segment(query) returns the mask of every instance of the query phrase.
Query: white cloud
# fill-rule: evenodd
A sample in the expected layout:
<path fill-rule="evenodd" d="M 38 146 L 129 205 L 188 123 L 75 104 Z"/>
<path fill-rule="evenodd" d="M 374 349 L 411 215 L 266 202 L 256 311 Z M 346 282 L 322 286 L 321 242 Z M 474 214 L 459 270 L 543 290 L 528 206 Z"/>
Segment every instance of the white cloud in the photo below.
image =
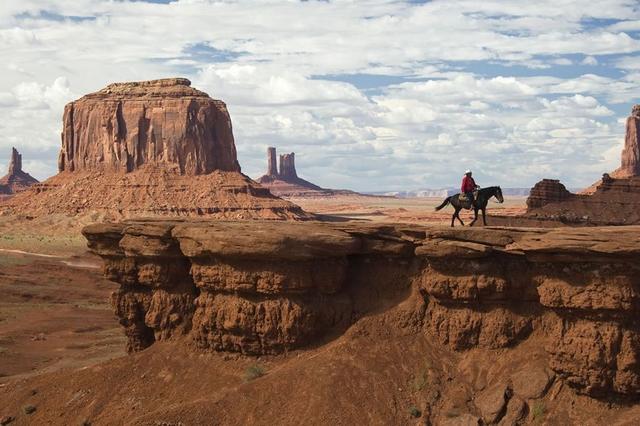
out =
<path fill-rule="evenodd" d="M 39 174 L 54 170 L 63 104 L 84 93 L 98 89 L 111 82 L 185 75 L 193 80 L 195 86 L 228 103 L 243 170 L 255 176 L 264 169 L 264 148 L 269 145 L 297 151 L 300 173 L 322 185 L 366 189 L 372 187 L 443 186 L 460 175 L 450 164 L 477 164 L 479 177 L 509 186 L 530 185 L 545 174 L 566 178 L 570 186 L 587 184 L 613 165 L 612 146 L 619 147 L 622 134 L 619 111 L 614 105 L 631 103 L 640 88 L 640 75 L 637 71 L 640 40 L 634 35 L 640 15 L 636 2 L 629 0 L 584 1 L 544 0 L 534 2 L 508 1 L 437 0 L 420 5 L 385 0 L 320 2 L 177 0 L 167 5 L 138 2 L 106 2 L 98 0 L 26 0 L 4 3 L 0 9 L 0 56 L 5 64 L 0 89 L 0 151 L 12 145 L 21 146 Z M 569 73 L 575 63 L 599 66 L 598 55 L 625 55 L 614 64 L 625 74 L 608 73 L 555 77 Z M 364 74 L 378 75 L 380 83 L 369 84 Z M 598 26 L 599 20 L 621 20 L 610 25 Z M 528 77 L 520 74 L 521 67 L 529 68 Z"/>

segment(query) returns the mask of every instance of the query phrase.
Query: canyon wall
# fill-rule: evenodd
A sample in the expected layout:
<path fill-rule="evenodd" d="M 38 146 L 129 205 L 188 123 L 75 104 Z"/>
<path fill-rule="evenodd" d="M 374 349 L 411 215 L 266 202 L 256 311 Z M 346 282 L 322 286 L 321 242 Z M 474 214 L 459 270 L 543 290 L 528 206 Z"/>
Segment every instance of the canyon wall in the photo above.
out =
<path fill-rule="evenodd" d="M 554 372 L 580 392 L 601 398 L 617 394 L 636 398 L 640 393 L 640 279 L 637 266 L 640 259 L 640 227 L 628 227 L 623 234 L 618 228 L 494 229 L 446 229 L 431 227 L 378 225 L 170 221 L 132 221 L 116 224 L 94 224 L 82 230 L 92 251 L 104 258 L 106 277 L 121 284 L 113 296 L 113 304 L 127 335 L 129 351 L 141 350 L 159 340 L 185 340 L 201 350 L 229 351 L 250 354 L 276 354 L 318 343 L 336 333 L 341 333 L 363 315 L 401 304 L 406 307 L 395 321 L 397 327 L 423 331 L 429 337 L 458 352 L 476 348 L 496 349 L 518 345 L 539 335 Z"/>

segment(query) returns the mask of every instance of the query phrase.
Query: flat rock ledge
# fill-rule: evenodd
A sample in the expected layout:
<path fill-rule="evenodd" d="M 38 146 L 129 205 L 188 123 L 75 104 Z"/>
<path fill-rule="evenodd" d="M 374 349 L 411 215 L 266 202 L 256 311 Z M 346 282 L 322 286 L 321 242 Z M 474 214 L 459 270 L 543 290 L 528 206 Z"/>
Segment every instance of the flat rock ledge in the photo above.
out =
<path fill-rule="evenodd" d="M 399 308 L 397 326 L 423 333 L 456 351 L 480 347 L 494 349 L 518 345 L 535 330 L 542 330 L 552 372 L 583 393 L 602 398 L 615 394 L 636 398 L 640 395 L 640 226 L 542 229 L 508 228 L 449 228 L 408 225 L 383 225 L 243 221 L 239 222 L 183 220 L 145 220 L 87 225 L 83 230 L 91 251 L 103 257 L 105 277 L 121 285 L 112 296 L 113 305 L 128 337 L 128 351 L 142 350 L 159 340 L 182 339 L 200 350 L 232 351 L 255 355 L 280 353 L 314 344 L 343 331 L 365 314 L 382 309 Z"/>

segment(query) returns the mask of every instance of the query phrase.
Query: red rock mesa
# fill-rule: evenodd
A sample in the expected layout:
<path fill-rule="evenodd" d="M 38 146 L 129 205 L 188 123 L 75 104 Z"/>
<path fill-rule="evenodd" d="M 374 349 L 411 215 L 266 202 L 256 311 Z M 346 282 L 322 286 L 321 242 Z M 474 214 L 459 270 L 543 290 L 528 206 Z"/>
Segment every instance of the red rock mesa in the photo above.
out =
<path fill-rule="evenodd" d="M 74 215 L 96 212 L 113 218 L 162 215 L 211 216 L 221 218 L 246 219 L 250 218 L 297 219 L 310 217 L 297 206 L 274 196 L 240 172 L 230 118 L 225 103 L 211 98 L 205 93 L 190 87 L 190 81 L 182 78 L 113 84 L 70 103 L 64 108 L 62 144 L 58 160 L 59 174 L 36 186 L 22 197 L 15 197 L 5 209 L 15 213 L 24 213 L 34 216 L 58 213 Z"/>

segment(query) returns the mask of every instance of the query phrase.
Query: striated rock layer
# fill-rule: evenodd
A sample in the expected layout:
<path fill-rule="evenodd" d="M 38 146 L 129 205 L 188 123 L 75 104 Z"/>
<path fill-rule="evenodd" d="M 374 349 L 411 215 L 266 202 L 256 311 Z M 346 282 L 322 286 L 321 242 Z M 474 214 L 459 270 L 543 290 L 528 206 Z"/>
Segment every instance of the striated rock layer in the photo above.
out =
<path fill-rule="evenodd" d="M 70 103 L 65 107 L 59 165 L 60 173 L 1 206 L 5 213 L 26 215 L 31 217 L 55 214 L 71 215 L 96 215 L 109 219 L 148 216 L 204 216 L 235 219 L 306 219 L 312 217 L 297 206 L 278 198 L 240 172 L 229 114 L 224 103 L 190 87 L 189 79 L 176 78 L 132 83 L 117 83 Z"/>
<path fill-rule="evenodd" d="M 22 155 L 14 148 L 12 148 L 12 154 L 10 160 L 7 174 L 0 179 L 0 195 L 11 195 L 25 190 L 39 181 L 22 170 Z"/>
<path fill-rule="evenodd" d="M 121 284 L 112 301 L 127 334 L 129 351 L 140 350 L 160 340 L 188 339 L 198 348 L 252 354 L 274 354 L 313 344 L 329 334 L 342 331 L 359 318 L 403 301 L 404 313 L 396 319 L 396 327 L 419 330 L 457 352 L 475 348 L 496 349 L 523 344 L 534 334 L 541 337 L 552 371 L 582 393 L 605 398 L 615 394 L 636 398 L 640 395 L 640 281 L 635 267 L 640 259 L 640 227 L 614 228 L 563 228 L 539 230 L 509 228 L 455 229 L 424 227 L 281 223 L 170 221 L 133 221 L 116 224 L 94 224 L 82 230 L 92 251 L 104 258 L 106 277 Z"/>
<path fill-rule="evenodd" d="M 551 203 L 564 201 L 569 199 L 573 196 L 559 180 L 548 179 L 544 179 L 536 184 L 531 190 L 526 202 L 529 209 L 538 208 Z"/>
<path fill-rule="evenodd" d="M 640 176 L 640 139 L 639 135 L 640 129 L 640 105 L 634 105 L 632 109 L 631 115 L 627 118 L 624 147 L 621 156 L 621 167 L 612 173 L 613 177 L 620 178 L 636 176 Z"/>
<path fill-rule="evenodd" d="M 182 174 L 195 175 L 206 174 L 215 170 L 230 171 L 240 171 L 232 131 L 231 121 L 224 102 L 212 99 L 205 93 L 190 87 L 190 80 L 181 78 L 141 82 L 112 84 L 101 90 L 83 97 L 66 105 L 63 118 L 62 146 L 59 156 L 59 171 L 96 171 L 129 172 L 136 170 L 147 164 L 162 164 L 174 167 Z"/>

